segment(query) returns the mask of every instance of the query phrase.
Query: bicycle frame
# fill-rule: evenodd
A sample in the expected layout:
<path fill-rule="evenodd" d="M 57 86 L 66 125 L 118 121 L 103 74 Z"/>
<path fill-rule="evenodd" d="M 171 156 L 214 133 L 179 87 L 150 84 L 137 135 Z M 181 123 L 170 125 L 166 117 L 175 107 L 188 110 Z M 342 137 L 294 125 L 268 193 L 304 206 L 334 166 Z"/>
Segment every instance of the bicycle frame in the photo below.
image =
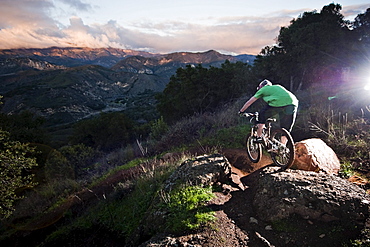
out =
<path fill-rule="evenodd" d="M 246 141 L 247 151 L 249 157 L 252 162 L 257 163 L 260 161 L 262 154 L 262 149 L 265 149 L 270 155 L 274 163 L 284 169 L 288 168 L 293 164 L 294 158 L 295 153 L 293 140 L 289 132 L 282 128 L 272 129 L 272 122 L 276 122 L 276 119 L 272 118 L 267 119 L 262 135 L 262 141 L 258 139 L 257 133 L 258 125 L 258 112 L 254 113 L 244 113 L 243 115 L 250 118 L 250 122 L 252 123 L 250 135 L 248 136 Z"/>
<path fill-rule="evenodd" d="M 271 138 L 271 133 L 272 125 L 271 123 L 276 121 L 276 119 L 274 118 L 268 118 L 263 129 L 262 135 L 263 141 L 262 143 L 265 149 L 272 148 L 273 143 L 270 138 Z M 251 130 L 251 135 L 257 137 L 256 133 L 257 133 L 258 126 L 257 121 L 258 123 L 258 119 L 259 113 L 257 112 L 253 113 L 245 113 L 246 118 L 247 117 L 251 117 L 250 122 L 252 123 Z"/>

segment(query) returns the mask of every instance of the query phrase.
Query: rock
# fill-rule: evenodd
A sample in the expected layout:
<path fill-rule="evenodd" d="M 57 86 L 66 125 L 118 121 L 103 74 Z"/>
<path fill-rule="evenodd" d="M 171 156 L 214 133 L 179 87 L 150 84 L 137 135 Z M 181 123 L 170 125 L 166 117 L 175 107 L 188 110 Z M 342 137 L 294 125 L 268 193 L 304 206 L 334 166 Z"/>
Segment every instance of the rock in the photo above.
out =
<path fill-rule="evenodd" d="M 186 185 L 207 187 L 217 183 L 231 182 L 231 165 L 223 155 L 219 154 L 213 154 L 211 155 L 206 155 L 187 160 L 180 165 L 171 175 L 164 184 L 164 192 L 168 192 L 175 189 L 178 185 Z M 160 212 L 155 210 L 148 214 L 144 221 L 147 223 L 150 222 L 155 222 L 152 224 L 141 224 L 138 228 L 130 237 L 126 246 L 136 246 L 143 236 L 147 236 L 154 233 L 160 229 L 165 225 L 165 217 L 162 216 L 167 214 L 169 212 Z M 165 238 L 164 240 L 159 231 L 158 235 L 155 235 L 147 242 L 139 246 L 189 246 L 187 240 L 180 240 L 176 238 Z M 159 202 L 159 198 L 157 198 L 155 204 Z"/>
<path fill-rule="evenodd" d="M 256 218 L 252 217 L 250 217 L 249 223 L 251 223 L 258 224 L 258 220 Z"/>
<path fill-rule="evenodd" d="M 363 226 L 369 216 L 370 196 L 360 187 L 346 180 L 333 175 L 308 171 L 294 170 L 290 170 L 282 172 L 275 167 L 265 167 L 258 175 L 253 204 L 260 218 L 267 221 L 271 221 L 283 219 L 295 214 L 301 216 L 305 219 L 316 220 L 327 222 L 335 220 L 339 220 L 343 222 L 351 222 L 354 224 Z"/>
<path fill-rule="evenodd" d="M 194 185 L 208 186 L 212 185 L 217 182 L 224 182 L 230 179 L 231 175 L 231 165 L 228 161 L 223 155 L 219 154 L 215 154 L 211 155 L 199 156 L 194 159 L 188 160 L 181 164 L 178 168 L 169 178 L 166 182 L 164 186 L 165 190 L 169 191 L 177 184 L 185 184 Z"/>
<path fill-rule="evenodd" d="M 320 139 L 316 138 L 312 138 L 295 143 L 296 156 L 292 167 L 296 169 L 308 171 L 324 171 L 330 174 L 338 174 L 340 167 L 340 161 L 335 153 L 325 142 Z"/>

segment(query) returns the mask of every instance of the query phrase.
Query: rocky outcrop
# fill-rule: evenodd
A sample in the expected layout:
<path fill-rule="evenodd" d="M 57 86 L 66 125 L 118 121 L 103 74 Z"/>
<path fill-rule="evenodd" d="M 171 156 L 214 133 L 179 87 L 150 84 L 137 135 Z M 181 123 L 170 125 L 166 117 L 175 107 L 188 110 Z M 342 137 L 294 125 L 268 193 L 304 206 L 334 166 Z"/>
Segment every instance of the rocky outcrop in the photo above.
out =
<path fill-rule="evenodd" d="M 51 70 L 64 69 L 67 67 L 58 65 L 52 64 L 48 62 L 36 59 L 30 58 L 11 58 L 1 59 L 0 57 L 0 77 L 18 73 L 18 72 L 22 71 L 31 70 L 37 70 L 41 71 L 46 70 Z"/>
<path fill-rule="evenodd" d="M 350 222 L 363 227 L 369 216 L 370 197 L 365 190 L 356 185 L 336 176 L 323 173 L 295 170 L 289 170 L 282 172 L 274 167 L 266 167 L 255 176 L 255 192 L 253 204 L 259 217 L 266 221 L 280 220 L 293 215 L 298 215 L 306 219 L 325 221 L 335 221 Z"/>
<path fill-rule="evenodd" d="M 299 215 L 306 219 L 326 221 L 340 221 L 353 222 L 356 224 L 364 224 L 370 213 L 370 197 L 364 189 L 340 177 L 322 172 L 317 172 L 297 170 L 290 169 L 285 171 L 281 171 L 276 167 L 266 167 L 252 174 L 253 182 L 247 186 L 255 191 L 253 203 L 260 218 L 267 221 L 272 221 L 286 218 L 293 215 Z M 192 160 L 185 161 L 170 177 L 166 182 L 164 186 L 165 190 L 170 190 L 177 184 L 199 185 L 206 186 L 212 185 L 217 182 L 226 183 L 231 182 L 231 166 L 227 159 L 222 155 L 218 154 L 200 156 Z"/>
<path fill-rule="evenodd" d="M 232 224 L 233 231 L 222 230 L 220 234 L 228 233 L 231 239 L 239 239 L 239 242 L 229 246 L 249 246 L 249 242 L 256 244 L 251 246 L 327 246 L 328 241 L 335 245 L 342 240 L 328 238 L 324 240 L 325 234 L 315 234 L 315 230 L 311 229 L 310 236 L 315 238 L 300 241 L 301 245 L 285 245 L 299 242 L 294 236 L 287 234 L 283 237 L 281 232 L 277 231 L 271 226 L 273 222 L 284 220 L 288 221 L 297 216 L 301 219 L 299 224 L 309 224 L 322 227 L 333 223 L 345 232 L 350 232 L 351 237 L 358 232 L 369 227 L 370 197 L 362 188 L 340 177 L 322 172 L 315 172 L 289 169 L 282 172 L 278 167 L 266 166 L 241 179 L 246 189 L 243 193 L 240 189 L 234 193 L 242 194 L 244 198 L 239 202 L 241 211 L 227 213 L 238 216 L 227 224 Z M 206 156 L 200 156 L 194 159 L 185 161 L 172 175 L 165 184 L 165 190 L 171 190 L 176 184 L 211 185 L 216 182 L 227 183 L 232 183 L 230 173 L 232 167 L 224 156 L 217 154 Z M 178 237 L 162 234 L 157 235 L 140 246 L 223 246 L 225 245 L 209 245 L 215 237 L 210 234 L 205 238 L 203 234 L 199 232 L 195 235 L 185 235 Z M 295 235 L 299 238 L 305 235 L 304 226 Z M 247 234 L 242 241 L 240 238 L 241 233 Z M 246 214 L 249 219 L 249 223 L 242 217 Z M 225 205 L 217 207 L 218 209 L 225 208 Z M 276 240 L 277 236 L 284 240 Z M 269 241 L 279 244 L 273 245 Z M 160 218 L 155 221 L 160 223 Z M 352 233 L 355 228 L 356 233 Z M 234 236 L 234 231 L 238 234 Z M 264 222 L 267 226 L 263 226 Z"/>
<path fill-rule="evenodd" d="M 320 139 L 316 138 L 312 138 L 295 143 L 295 148 L 296 154 L 294 162 L 292 167 L 300 170 L 311 171 L 323 171 L 329 174 L 338 174 L 340 167 L 340 161 L 335 153 L 325 142 Z"/>
<path fill-rule="evenodd" d="M 215 154 L 211 155 L 198 156 L 193 160 L 188 160 L 181 164 L 181 165 L 169 178 L 165 183 L 164 188 L 166 191 L 170 191 L 175 186 L 179 184 L 183 184 L 195 186 L 197 185 L 204 186 L 211 186 L 217 182 L 226 182 L 231 176 L 231 165 L 228 161 L 223 155 L 219 154 Z"/>

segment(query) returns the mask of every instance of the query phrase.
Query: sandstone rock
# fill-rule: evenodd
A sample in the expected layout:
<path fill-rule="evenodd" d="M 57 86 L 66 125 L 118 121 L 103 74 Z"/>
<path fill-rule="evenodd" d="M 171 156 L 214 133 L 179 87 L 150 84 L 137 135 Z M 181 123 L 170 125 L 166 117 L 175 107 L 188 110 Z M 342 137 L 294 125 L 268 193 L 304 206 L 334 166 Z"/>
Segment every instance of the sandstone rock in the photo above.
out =
<path fill-rule="evenodd" d="M 340 167 L 340 163 L 338 158 L 334 151 L 323 141 L 317 138 L 313 138 L 297 142 L 295 145 L 296 154 L 294 162 L 292 168 L 308 171 L 324 171 L 330 174 L 338 174 Z"/>
<path fill-rule="evenodd" d="M 182 184 L 207 186 L 219 181 L 225 181 L 231 177 L 231 165 L 228 161 L 223 155 L 219 154 L 214 154 L 212 155 L 199 156 L 192 160 L 188 160 L 181 164 L 178 168 L 169 178 L 166 182 L 164 187 L 166 191 L 170 190 L 177 184 Z"/>
<path fill-rule="evenodd" d="M 257 175 L 255 193 L 253 204 L 260 218 L 267 221 L 272 221 L 286 218 L 294 214 L 299 215 L 306 219 L 325 221 L 339 220 L 345 222 L 352 222 L 357 225 L 363 225 L 369 216 L 370 196 L 360 187 L 344 179 L 329 174 L 297 170 L 290 170 L 283 172 L 279 171 L 277 167 L 266 167 Z"/>

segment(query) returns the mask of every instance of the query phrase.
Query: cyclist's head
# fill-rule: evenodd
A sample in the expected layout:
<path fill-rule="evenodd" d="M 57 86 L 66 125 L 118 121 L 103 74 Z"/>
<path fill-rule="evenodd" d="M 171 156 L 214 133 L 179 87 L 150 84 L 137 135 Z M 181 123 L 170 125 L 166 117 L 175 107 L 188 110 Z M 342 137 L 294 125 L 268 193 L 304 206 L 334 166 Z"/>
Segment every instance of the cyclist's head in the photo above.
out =
<path fill-rule="evenodd" d="M 260 82 L 259 86 L 257 87 L 257 91 L 258 90 L 267 85 L 271 86 L 272 84 L 269 80 L 265 79 L 264 80 Z"/>

